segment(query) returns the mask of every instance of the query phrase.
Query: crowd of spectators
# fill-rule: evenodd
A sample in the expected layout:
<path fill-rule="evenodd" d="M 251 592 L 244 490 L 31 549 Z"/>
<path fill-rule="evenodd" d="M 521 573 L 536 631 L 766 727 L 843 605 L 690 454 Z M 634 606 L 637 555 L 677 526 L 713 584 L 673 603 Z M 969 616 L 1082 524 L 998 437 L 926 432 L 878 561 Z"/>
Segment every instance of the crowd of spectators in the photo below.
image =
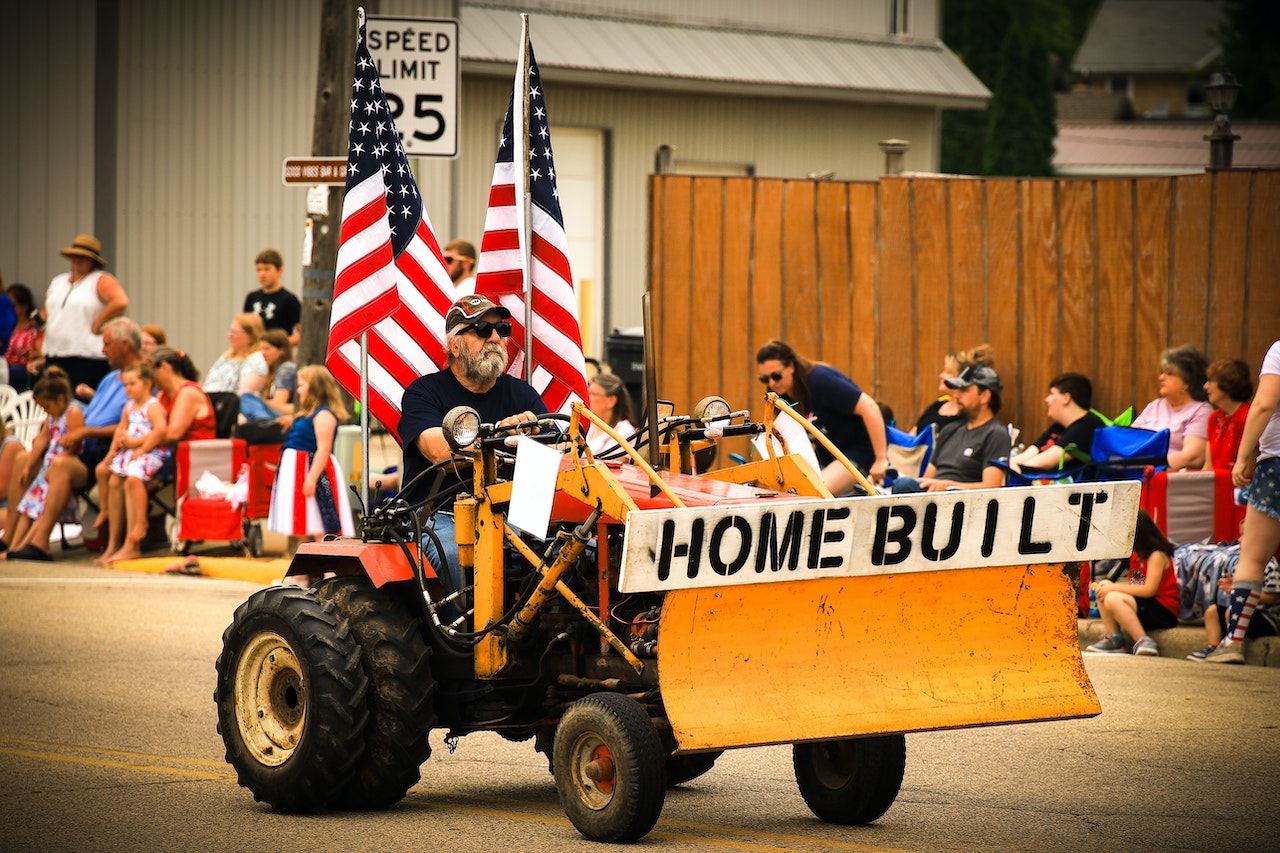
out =
<path fill-rule="evenodd" d="M 109 273 L 99 240 L 83 233 L 61 251 L 71 269 L 53 279 L 38 310 L 29 287 L 16 283 L 0 290 L 0 325 L 9 383 L 18 392 L 29 390 L 47 418 L 29 449 L 6 429 L 0 448 L 0 490 L 5 518 L 0 558 L 51 561 L 50 540 L 59 524 L 77 522 L 78 496 L 94 492 L 99 510 L 86 538 L 96 534 L 107 544 L 99 563 L 137 557 L 147 530 L 148 483 L 173 477 L 172 449 L 179 441 L 216 437 L 217 420 L 211 393 L 237 396 L 247 415 L 275 420 L 281 433 L 292 422 L 297 370 L 291 355 L 299 328 L 298 301 L 280 286 L 280 253 L 267 249 L 254 260 L 260 287 L 245 298 L 245 312 L 234 317 L 228 331 L 229 347 L 210 367 L 201 386 L 199 371 L 186 353 L 169 345 L 164 329 L 123 317 L 130 303 L 123 285 Z"/>
<path fill-rule="evenodd" d="M 83 233 L 61 252 L 71 269 L 52 280 L 39 309 L 29 287 L 15 283 L 0 294 L 0 325 L 9 385 L 28 391 L 49 417 L 29 451 L 10 434 L 0 444 L 0 483 L 5 501 L 5 526 L 0 550 L 10 557 L 48 560 L 54 526 L 72 517 L 76 495 L 97 483 L 101 509 L 95 526 L 110 537 L 104 561 L 136 556 L 145 527 L 146 483 L 172 471 L 171 449 L 179 440 L 215 436 L 219 396 L 236 398 L 241 426 L 267 428 L 282 436 L 290 429 L 298 402 L 298 366 L 292 358 L 300 329 L 299 301 L 281 285 L 282 257 L 269 248 L 254 258 L 258 283 L 228 327 L 228 347 L 201 377 L 188 355 L 168 345 L 164 329 L 123 318 L 130 302 L 122 285 L 108 272 L 98 239 Z M 886 418 L 881 407 L 855 381 L 830 365 L 808 359 L 780 339 L 762 345 L 755 358 L 760 382 L 810 418 L 827 439 L 815 447 L 823 479 L 835 495 L 862 491 L 829 447 L 857 465 L 871 485 L 898 493 L 1004 486 L 1007 472 L 1050 472 L 1089 456 L 1095 432 L 1106 422 L 1093 409 L 1094 383 L 1084 373 L 1064 372 L 1050 380 L 1044 401 L 1047 426 L 1025 446 L 1014 446 L 1019 431 L 999 420 L 1004 390 L 993 349 L 985 344 L 946 356 L 939 378 L 939 398 L 918 417 L 911 432 L 934 431 L 933 459 L 921 476 L 900 476 L 888 467 Z M 1155 397 L 1141 409 L 1132 427 L 1169 431 L 1168 468 L 1234 471 L 1245 434 L 1255 387 L 1248 364 L 1235 357 L 1209 361 L 1190 345 L 1163 352 Z M 1098 597 L 1110 630 L 1099 651 L 1123 650 L 1127 633 L 1140 655 L 1155 648 L 1141 627 L 1165 623 L 1170 573 L 1136 570 L 1127 586 Z M 1226 613 L 1232 577 L 1219 558 L 1195 564 L 1219 567 L 1216 573 L 1178 568 L 1184 596 L 1192 589 L 1197 618 L 1206 616 L 1208 652 L 1223 638 L 1216 619 Z M 616 430 L 631 432 L 632 404 L 620 379 L 604 372 L 590 380 L 588 406 Z M 445 247 L 454 282 L 468 281 L 474 266 L 474 247 L 457 240 Z M 1144 566 L 1161 561 L 1168 541 L 1156 542 L 1135 560 Z M 613 442 L 595 427 L 587 442 L 598 453 Z M 1276 581 L 1269 577 L 1262 606 L 1271 606 Z M 1246 578 L 1246 593 L 1264 584 Z"/>

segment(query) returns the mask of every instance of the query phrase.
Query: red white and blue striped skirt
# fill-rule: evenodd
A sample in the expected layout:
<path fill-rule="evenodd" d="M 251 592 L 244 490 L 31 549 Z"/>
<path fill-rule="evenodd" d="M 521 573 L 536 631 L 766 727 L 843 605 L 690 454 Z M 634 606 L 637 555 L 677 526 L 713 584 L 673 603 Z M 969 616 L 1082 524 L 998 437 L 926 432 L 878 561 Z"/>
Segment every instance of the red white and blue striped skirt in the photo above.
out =
<path fill-rule="evenodd" d="M 305 497 L 303 487 L 313 454 L 294 449 L 285 449 L 282 454 L 273 489 L 268 522 L 269 529 L 289 536 L 305 536 L 339 533 L 346 536 L 354 536 L 354 524 L 347 489 L 347 481 L 336 459 L 330 453 L 328 463 L 312 497 Z"/>

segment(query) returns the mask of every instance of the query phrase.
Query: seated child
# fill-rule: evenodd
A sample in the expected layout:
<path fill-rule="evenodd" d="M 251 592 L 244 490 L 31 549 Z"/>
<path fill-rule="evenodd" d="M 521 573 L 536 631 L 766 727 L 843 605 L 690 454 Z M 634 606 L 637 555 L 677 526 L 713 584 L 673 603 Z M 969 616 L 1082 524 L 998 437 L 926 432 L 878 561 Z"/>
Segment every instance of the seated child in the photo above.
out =
<path fill-rule="evenodd" d="M 1143 510 L 1138 513 L 1134 544 L 1127 584 L 1102 579 L 1095 584 L 1097 607 L 1107 633 L 1102 639 L 1086 648 L 1086 652 L 1118 654 L 1128 653 L 1124 635 L 1128 634 L 1133 640 L 1132 651 L 1134 655 L 1153 656 L 1160 654 L 1157 645 L 1147 634 L 1148 630 L 1172 628 L 1178 623 L 1179 593 L 1172 561 L 1173 547 L 1150 516 Z"/>
<path fill-rule="evenodd" d="M 146 537 L 148 525 L 147 513 L 148 501 L 146 484 L 158 474 L 171 454 L 171 447 L 163 443 L 167 427 L 167 418 L 163 405 L 153 394 L 154 376 L 152 367 L 144 362 L 124 368 L 121 373 L 127 401 L 108 454 L 110 477 L 106 486 L 110 494 L 103 501 L 110 514 L 109 543 L 101 556 L 94 561 L 104 565 L 121 560 L 141 557 L 141 544 Z"/>

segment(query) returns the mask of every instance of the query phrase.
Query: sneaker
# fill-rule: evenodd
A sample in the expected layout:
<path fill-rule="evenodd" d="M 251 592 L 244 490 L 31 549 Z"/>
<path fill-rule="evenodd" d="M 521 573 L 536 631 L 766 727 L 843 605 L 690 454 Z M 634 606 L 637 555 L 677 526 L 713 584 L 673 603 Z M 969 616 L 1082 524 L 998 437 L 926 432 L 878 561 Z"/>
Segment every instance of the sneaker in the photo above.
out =
<path fill-rule="evenodd" d="M 1148 635 L 1141 638 L 1134 642 L 1132 653 L 1139 656 L 1159 656 L 1159 650 L 1157 644 Z"/>
<path fill-rule="evenodd" d="M 1201 662 L 1205 661 L 1208 655 L 1216 649 L 1216 646 L 1208 645 L 1205 648 L 1187 655 L 1187 659 L 1192 661 Z"/>
<path fill-rule="evenodd" d="M 1245 659 L 1243 648 L 1243 643 L 1235 642 L 1226 642 L 1205 657 L 1204 662 L 1227 664 L 1245 664 Z"/>
<path fill-rule="evenodd" d="M 1106 634 L 1098 641 L 1086 648 L 1086 652 L 1110 654 L 1123 654 L 1128 652 L 1122 636 L 1117 634 Z"/>

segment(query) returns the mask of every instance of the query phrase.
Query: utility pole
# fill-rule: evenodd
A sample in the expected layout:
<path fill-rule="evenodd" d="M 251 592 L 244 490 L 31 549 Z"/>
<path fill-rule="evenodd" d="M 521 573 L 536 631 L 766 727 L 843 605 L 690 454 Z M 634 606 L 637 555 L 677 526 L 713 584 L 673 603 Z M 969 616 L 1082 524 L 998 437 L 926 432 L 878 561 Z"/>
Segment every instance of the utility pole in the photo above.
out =
<path fill-rule="evenodd" d="M 321 16 L 316 95 L 313 125 L 312 156 L 346 158 L 350 109 L 350 94 L 357 35 L 357 8 L 362 4 L 371 15 L 376 4 L 371 0 L 323 0 Z M 333 292 L 344 187 L 331 185 L 328 189 L 327 214 L 309 214 L 312 221 L 312 249 L 310 263 L 303 268 L 301 337 L 297 355 L 298 364 L 323 364 L 326 350 Z"/>

